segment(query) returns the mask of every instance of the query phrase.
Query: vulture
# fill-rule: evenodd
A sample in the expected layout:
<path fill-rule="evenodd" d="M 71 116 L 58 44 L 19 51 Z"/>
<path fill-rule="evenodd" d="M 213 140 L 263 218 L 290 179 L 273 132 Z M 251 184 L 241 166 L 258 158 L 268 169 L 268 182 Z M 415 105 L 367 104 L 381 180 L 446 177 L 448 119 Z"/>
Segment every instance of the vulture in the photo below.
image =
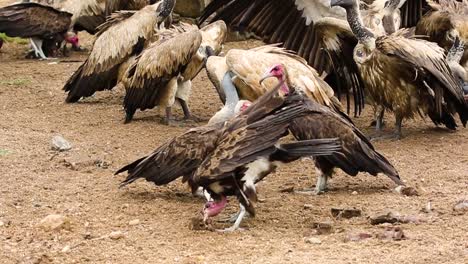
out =
<path fill-rule="evenodd" d="M 365 83 L 367 92 L 374 102 L 387 110 L 393 111 L 396 119 L 395 132 L 391 137 L 401 138 L 401 126 L 404 118 L 412 118 L 418 113 L 428 115 L 436 125 L 444 124 L 447 128 L 454 130 L 457 126 L 454 116 L 455 112 L 459 115 L 462 125 L 465 126 L 468 119 L 468 106 L 464 101 L 461 86 L 454 78 L 446 60 L 444 50 L 436 44 L 425 40 L 407 37 L 408 30 L 400 30 L 392 34 L 378 37 L 369 29 L 364 26 L 359 11 L 358 0 L 332 0 L 330 5 L 343 7 L 346 11 L 348 21 L 354 34 L 360 42 L 354 49 L 354 58 Z M 376 128 L 380 131 L 382 122 L 382 115 L 377 118 Z"/>
<path fill-rule="evenodd" d="M 462 81 L 468 83 L 468 77 L 459 71 L 468 72 L 468 1 L 445 0 L 431 1 L 427 0 L 431 8 L 420 20 L 416 25 L 415 34 L 418 35 L 427 36 L 428 40 L 436 43 L 448 52 L 452 49 L 461 51 L 459 55 L 456 55 L 458 61 L 456 64 L 453 59 L 448 56 L 449 64 L 455 72 L 457 78 L 461 78 Z M 460 67 L 456 65 L 457 63 Z"/>
<path fill-rule="evenodd" d="M 154 33 L 155 26 L 163 22 L 172 12 L 176 0 L 163 0 L 155 4 L 149 5 L 134 13 L 125 12 L 117 13 L 111 17 L 103 24 L 87 60 L 80 66 L 68 80 L 63 88 L 68 94 L 66 100 L 69 103 L 77 102 L 81 98 L 93 95 L 96 91 L 100 91 L 114 87 L 117 83 L 117 76 L 120 65 L 133 55 L 138 55 L 150 41 Z"/>
<path fill-rule="evenodd" d="M 282 49 L 267 46 L 248 51 L 232 50 L 227 53 L 225 58 L 213 56 L 208 59 L 207 66 L 208 76 L 223 93 L 219 97 L 225 98 L 225 106 L 213 116 L 212 120 L 234 111 L 233 106 L 238 99 L 255 100 L 276 83 L 272 81 L 268 83 L 263 75 L 266 69 L 270 68 L 272 64 L 265 68 L 263 63 L 267 64 L 274 60 L 283 62 L 269 69 L 267 76 L 276 76 L 281 85 L 291 87 L 304 94 L 312 101 L 322 105 L 320 112 L 313 113 L 294 119 L 290 128 L 292 134 L 299 140 L 306 140 L 326 138 L 337 138 L 341 141 L 343 149 L 332 155 L 324 157 L 318 157 L 314 159 L 317 170 L 317 183 L 313 192 L 319 194 L 325 191 L 327 187 L 328 178 L 332 177 L 334 167 L 339 168 L 349 175 L 355 176 L 360 172 L 366 172 L 374 176 L 382 172 L 397 184 L 402 184 L 398 173 L 391 163 L 381 154 L 377 152 L 363 133 L 355 126 L 351 120 L 341 109 L 338 101 L 332 96 L 323 96 L 332 89 L 319 78 L 314 78 L 310 71 L 301 70 L 301 66 L 297 64 L 300 60 L 295 61 L 291 58 L 297 58 L 293 53 L 287 53 Z M 256 82 L 264 81 L 265 87 L 261 90 L 256 87 Z M 266 53 L 262 54 L 261 50 L 268 50 L 273 48 L 276 52 L 272 54 Z M 322 95 L 322 97 L 307 95 L 311 90 L 313 95 Z M 218 76 L 224 72 L 225 74 L 221 80 Z M 245 93 L 252 90 L 258 91 L 255 93 Z M 237 58 L 233 58 L 234 54 L 238 54 Z"/>
<path fill-rule="evenodd" d="M 34 3 L 20 3 L 0 8 L 0 33 L 4 33 L 11 37 L 15 37 L 30 38 L 31 45 L 33 48 L 36 56 L 46 60 L 47 57 L 43 50 L 43 43 L 48 42 L 62 42 L 65 38 L 68 42 L 69 38 L 67 32 L 69 29 L 71 22 L 72 14 L 55 9 L 52 7 Z"/>
<path fill-rule="evenodd" d="M 184 182 L 188 182 L 193 191 L 201 187 L 208 193 L 210 198 L 203 208 L 204 222 L 209 224 L 209 218 L 219 214 L 226 205 L 226 196 L 237 196 L 240 203 L 240 212 L 233 226 L 223 231 L 233 231 L 238 228 L 246 212 L 255 217 L 254 204 L 257 200 L 255 184 L 260 181 L 282 163 L 292 162 L 304 156 L 323 155 L 331 154 L 340 147 L 336 139 L 329 139 L 302 141 L 291 143 L 278 143 L 279 140 L 288 134 L 288 127 L 292 119 L 308 113 L 315 112 L 318 105 L 308 100 L 300 94 L 278 86 L 261 97 L 253 104 L 236 116 L 223 122 L 217 122 L 189 130 L 185 133 L 170 140 L 156 149 L 151 155 L 142 158 L 120 169 L 117 174 L 128 170 L 128 175 L 121 185 L 126 185 L 140 178 L 144 178 L 158 185 L 166 184 L 182 176 Z"/>
<path fill-rule="evenodd" d="M 105 0 L 105 12 L 106 16 L 108 16 L 117 11 L 124 10 L 139 10 L 141 9 L 147 5 L 151 5 L 157 2 L 157 0 Z"/>
<path fill-rule="evenodd" d="M 191 80 L 196 77 L 204 66 L 207 58 L 220 52 L 226 36 L 227 29 L 224 21 L 219 21 L 199 29 L 195 26 L 185 24 L 181 27 L 162 32 L 159 40 L 153 43 L 139 55 L 129 67 L 123 83 L 126 90 L 124 105 L 126 113 L 125 123 L 131 121 L 137 109 L 144 110 L 159 106 L 165 110 L 165 123 L 170 124 L 172 117 L 172 107 L 176 101 L 181 105 L 186 119 L 193 117 L 190 112 L 188 104 L 192 84 Z"/>
<path fill-rule="evenodd" d="M 76 31 L 86 31 L 90 34 L 96 34 L 99 26 L 106 21 L 105 11 L 106 5 L 106 0 L 82 0 L 78 1 L 74 0 L 25 0 L 29 2 L 33 2 L 41 4 L 50 6 L 62 11 L 68 12 L 72 14 L 72 19 L 70 27 Z"/>
<path fill-rule="evenodd" d="M 346 21 L 346 13 L 337 7 L 331 8 L 329 0 L 214 0 L 206 8 L 200 19 L 200 23 L 222 19 L 235 30 L 243 32 L 251 32 L 263 39 L 267 43 L 281 43 L 286 49 L 295 51 L 300 56 L 306 59 L 309 65 L 316 69 L 320 75 L 328 73 L 326 80 L 331 84 L 339 99 L 345 93 L 348 104 L 347 111 L 350 112 L 350 105 L 349 91 L 352 90 L 355 116 L 359 114 L 364 105 L 364 84 L 352 56 L 357 41 Z M 365 8 L 362 15 L 366 25 L 379 35 L 383 35 L 393 30 L 388 25 L 394 26 L 394 23 L 383 23 L 383 21 L 400 21 L 399 13 L 393 12 L 396 6 L 400 6 L 399 0 L 391 0 L 392 4 L 387 3 L 387 0 L 370 0 L 362 4 Z M 401 18 L 413 15 L 407 11 Z"/>

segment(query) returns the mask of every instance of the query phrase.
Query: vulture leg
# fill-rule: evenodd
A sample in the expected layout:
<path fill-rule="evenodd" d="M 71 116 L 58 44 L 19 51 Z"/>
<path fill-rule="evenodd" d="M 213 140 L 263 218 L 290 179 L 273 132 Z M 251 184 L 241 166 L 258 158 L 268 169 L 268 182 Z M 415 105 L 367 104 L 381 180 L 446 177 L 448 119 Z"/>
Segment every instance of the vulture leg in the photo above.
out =
<path fill-rule="evenodd" d="M 317 166 L 316 170 L 317 174 L 317 180 L 315 188 L 314 194 L 318 195 L 327 191 L 327 188 L 328 180 L 331 176 L 331 174 L 332 170 L 324 170 Z"/>
<path fill-rule="evenodd" d="M 383 117 L 384 119 L 384 113 L 385 111 L 383 107 L 382 106 L 378 106 L 377 108 L 376 121 L 375 129 L 379 132 L 382 131 L 382 130 L 384 126 Z"/>
<path fill-rule="evenodd" d="M 170 125 L 171 121 L 173 120 L 172 113 L 172 108 L 173 107 L 170 106 L 166 107 L 165 112 L 166 113 L 165 118 L 163 121 L 164 124 L 166 125 Z"/>
<path fill-rule="evenodd" d="M 238 212 L 232 215 L 231 216 L 224 219 L 219 220 L 219 222 L 223 222 L 236 223 L 234 222 L 238 219 L 240 212 L 241 214 L 241 210 L 238 211 Z M 249 215 L 248 211 L 244 217 L 250 217 L 250 213 Z M 242 203 L 241 205 L 240 203 L 240 207 L 243 207 Z"/>
<path fill-rule="evenodd" d="M 396 119 L 395 128 L 394 139 L 396 139 L 398 140 L 402 138 L 402 123 L 403 119 L 400 115 L 396 114 Z"/>
<path fill-rule="evenodd" d="M 245 207 L 241 204 L 240 205 L 240 210 L 237 216 L 237 218 L 234 223 L 233 226 L 230 227 L 222 230 L 218 230 L 216 231 L 225 232 L 232 232 L 238 230 L 242 230 L 242 228 L 239 228 L 240 225 L 246 213 L 247 212 Z"/>
<path fill-rule="evenodd" d="M 36 57 L 43 59 L 47 59 L 47 58 L 43 52 L 42 49 L 42 40 L 35 38 L 31 38 L 30 41 L 35 53 Z"/>

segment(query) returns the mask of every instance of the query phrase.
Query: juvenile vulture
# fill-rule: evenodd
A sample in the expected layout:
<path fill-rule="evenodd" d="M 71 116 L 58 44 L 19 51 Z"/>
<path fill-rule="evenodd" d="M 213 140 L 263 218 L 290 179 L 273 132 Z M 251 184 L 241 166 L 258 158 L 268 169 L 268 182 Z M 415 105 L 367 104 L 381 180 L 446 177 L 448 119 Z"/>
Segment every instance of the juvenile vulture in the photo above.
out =
<path fill-rule="evenodd" d="M 233 226 L 225 231 L 233 231 L 238 228 L 246 211 L 255 216 L 254 204 L 257 198 L 255 184 L 271 172 L 282 163 L 294 161 L 303 156 L 316 155 L 327 155 L 340 148 L 334 139 L 305 141 L 293 143 L 278 144 L 278 140 L 288 134 L 288 126 L 293 118 L 315 111 L 316 104 L 306 105 L 304 97 L 298 94 L 289 95 L 290 91 L 279 86 L 263 96 L 256 102 L 234 118 L 224 122 L 219 122 L 192 129 L 180 136 L 174 138 L 157 149 L 150 155 L 120 169 L 117 173 L 128 171 L 129 175 L 122 185 L 128 184 L 139 178 L 144 178 L 158 185 L 166 184 L 182 176 L 188 183 L 194 191 L 201 187 L 205 189 L 213 200 L 206 203 L 203 210 L 205 224 L 209 222 L 209 218 L 220 213 L 226 205 L 226 196 L 236 195 L 241 205 L 238 217 Z"/>
<path fill-rule="evenodd" d="M 196 77 L 204 66 L 207 58 L 220 52 L 226 36 L 227 29 L 224 21 L 218 21 L 199 30 L 196 26 L 192 27 L 185 25 L 185 28 L 177 28 L 162 33 L 159 40 L 153 43 L 138 56 L 129 68 L 124 85 L 126 89 L 126 95 L 124 101 L 126 116 L 125 122 L 131 121 L 137 109 L 144 110 L 158 106 L 166 112 L 164 123 L 168 124 L 172 118 L 172 107 L 176 101 L 181 105 L 186 119 L 192 117 L 188 105 L 192 85 L 191 80 Z M 179 29 L 182 33 L 177 32 Z"/>
<path fill-rule="evenodd" d="M 364 85 L 352 56 L 357 41 L 346 22 L 346 14 L 338 8 L 330 8 L 330 0 L 214 0 L 206 8 L 200 19 L 200 22 L 222 19 L 235 30 L 243 32 L 251 32 L 260 37 L 267 43 L 281 43 L 286 49 L 294 51 L 321 74 L 328 73 L 326 80 L 331 84 L 339 99 L 344 93 L 347 97 L 349 113 L 349 91 L 352 90 L 355 115 L 359 114 L 364 104 Z M 390 29 L 384 28 L 389 23 L 383 23 L 383 20 L 399 21 L 399 17 L 395 17 L 397 13 L 393 12 L 395 4 L 391 5 L 385 0 L 371 0 L 366 2 L 363 12 L 364 21 L 367 26 L 380 35 L 384 35 Z"/>
<path fill-rule="evenodd" d="M 164 0 L 153 5 L 149 5 L 134 13 L 119 13 L 112 17 L 101 26 L 102 28 L 95 41 L 91 53 L 87 59 L 75 72 L 66 83 L 63 89 L 68 93 L 66 100 L 67 103 L 77 102 L 80 98 L 91 96 L 97 91 L 101 91 L 106 89 L 110 89 L 116 85 L 119 66 L 131 56 L 139 54 L 152 37 L 154 33 L 154 28 L 168 17 L 172 11 L 174 6 L 174 0 Z"/>
<path fill-rule="evenodd" d="M 31 38 L 31 44 L 37 57 L 44 59 L 48 58 L 47 57 L 42 48 L 44 42 L 48 41 L 55 42 L 60 42 L 65 39 L 68 40 L 68 35 L 66 34 L 70 26 L 72 14 L 60 11 L 51 7 L 33 3 L 20 3 L 0 8 L 0 33 L 4 33 L 11 37 Z"/>
<path fill-rule="evenodd" d="M 454 79 L 446 61 L 444 50 L 434 43 L 419 39 L 405 37 L 406 31 L 401 30 L 387 36 L 376 37 L 368 28 L 364 27 L 359 12 L 359 6 L 356 0 L 332 0 L 332 6 L 341 6 L 346 10 L 348 21 L 359 42 L 354 51 L 354 57 L 366 85 L 367 90 L 374 102 L 395 113 L 396 121 L 395 133 L 391 137 L 400 138 L 403 118 L 412 118 L 417 113 L 428 115 L 436 125 L 444 124 L 448 129 L 456 129 L 457 125 L 453 115 L 457 112 L 464 127 L 468 119 L 468 106 L 464 101 L 461 86 Z M 381 115 L 377 121 L 377 129 L 381 130 Z"/>

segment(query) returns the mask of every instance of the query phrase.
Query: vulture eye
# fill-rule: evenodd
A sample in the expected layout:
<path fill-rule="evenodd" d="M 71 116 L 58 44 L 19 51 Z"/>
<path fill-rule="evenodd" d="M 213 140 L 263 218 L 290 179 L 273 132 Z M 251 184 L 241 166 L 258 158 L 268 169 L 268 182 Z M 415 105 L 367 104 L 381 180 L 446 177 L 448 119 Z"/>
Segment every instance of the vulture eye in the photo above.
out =
<path fill-rule="evenodd" d="M 379 18 L 375 18 L 374 21 L 374 22 L 376 25 L 380 25 L 381 21 Z"/>
<path fill-rule="evenodd" d="M 356 52 L 356 55 L 359 57 L 363 57 L 364 56 L 364 52 L 360 49 L 359 48 Z"/>

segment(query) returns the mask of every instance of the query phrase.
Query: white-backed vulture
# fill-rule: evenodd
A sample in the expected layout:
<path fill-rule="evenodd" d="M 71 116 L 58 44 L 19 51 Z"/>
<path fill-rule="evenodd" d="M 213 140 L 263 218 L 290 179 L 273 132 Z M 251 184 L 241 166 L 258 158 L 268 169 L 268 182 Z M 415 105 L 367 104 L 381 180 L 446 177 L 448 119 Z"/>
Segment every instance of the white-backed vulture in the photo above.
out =
<path fill-rule="evenodd" d="M 346 10 L 348 21 L 359 42 L 354 51 L 354 58 L 365 82 L 368 93 L 377 104 L 395 113 L 396 121 L 394 137 L 400 138 L 402 121 L 405 118 L 412 118 L 417 113 L 422 113 L 429 116 L 436 125 L 443 124 L 450 129 L 454 129 L 458 126 L 453 115 L 457 112 L 464 127 L 468 119 L 468 105 L 464 102 L 461 86 L 454 79 L 445 58 L 444 50 L 434 43 L 419 39 L 405 37 L 406 31 L 402 30 L 387 36 L 376 37 L 372 32 L 363 25 L 359 12 L 359 6 L 356 0 L 332 0 L 332 6 L 341 6 Z M 381 118 L 377 119 L 377 129 L 381 129 Z"/>
<path fill-rule="evenodd" d="M 127 91 L 124 101 L 126 116 L 125 122 L 130 122 L 138 109 L 142 110 L 151 109 L 157 106 L 166 111 L 165 121 L 167 125 L 172 119 L 172 107 L 176 101 L 181 105 L 186 119 L 192 117 L 188 106 L 188 102 L 191 91 L 192 79 L 196 77 L 204 66 L 207 58 L 220 52 L 226 36 L 227 29 L 223 20 L 209 25 L 199 30 L 196 26 L 191 27 L 187 26 L 165 31 L 169 33 L 161 32 L 160 40 L 155 42 L 141 53 L 130 67 L 123 83 Z M 182 33 L 177 32 L 179 29 Z"/>
<path fill-rule="evenodd" d="M 0 8 L 0 33 L 5 33 L 9 36 L 14 37 L 31 38 L 31 44 L 37 57 L 44 59 L 47 58 L 42 48 L 43 46 L 43 42 L 60 42 L 63 40 L 67 39 L 67 32 L 70 26 L 72 14 L 60 11 L 51 7 L 35 3 L 20 3 Z"/>
<path fill-rule="evenodd" d="M 117 73 L 120 65 L 133 55 L 139 54 L 148 43 L 154 33 L 154 29 L 156 25 L 162 23 L 172 12 L 174 5 L 174 0 L 164 0 L 153 5 L 149 5 L 134 13 L 118 13 L 103 24 L 102 29 L 94 43 L 91 53 L 87 59 L 68 80 L 63 89 L 68 93 L 66 100 L 69 103 L 76 102 L 81 98 L 93 95 L 96 91 L 100 91 L 114 87 L 117 82 Z"/>
<path fill-rule="evenodd" d="M 358 42 L 347 25 L 344 11 L 337 8 L 330 8 L 330 0 L 214 0 L 206 8 L 200 20 L 201 22 L 222 19 L 235 30 L 243 32 L 251 32 L 260 37 L 267 43 L 281 43 L 286 49 L 295 51 L 321 74 L 328 73 L 326 81 L 330 83 L 335 91 L 338 98 L 346 95 L 348 103 L 348 113 L 350 105 L 349 90 L 353 93 L 354 112 L 357 116 L 364 105 L 364 87 L 361 77 L 358 73 L 356 65 L 352 58 L 353 49 Z M 395 17 L 396 13 L 386 10 L 390 7 L 385 0 L 370 0 L 365 7 L 363 14 L 366 25 L 381 35 L 385 34 L 384 19 L 399 20 Z"/>
<path fill-rule="evenodd" d="M 303 156 L 316 155 L 328 155 L 340 148 L 335 139 L 305 141 L 292 143 L 278 144 L 279 139 L 288 134 L 288 128 L 291 120 L 304 114 L 316 111 L 314 102 L 306 106 L 307 99 L 299 94 L 290 94 L 290 90 L 285 90 L 281 87 L 277 87 L 266 94 L 240 114 L 226 122 L 220 122 L 190 130 L 181 136 L 176 137 L 160 147 L 150 155 L 122 168 L 117 173 L 128 171 L 129 175 L 122 185 L 130 183 L 139 178 L 144 178 L 157 184 L 165 184 L 179 177 L 183 176 L 194 191 L 201 187 L 208 192 L 213 200 L 206 203 L 203 210 L 205 223 L 209 223 L 209 218 L 220 213 L 226 204 L 226 196 L 237 196 L 241 206 L 241 210 L 236 221 L 233 226 L 225 231 L 233 231 L 238 228 L 247 210 L 253 216 L 255 216 L 254 204 L 257 200 L 255 184 L 275 169 L 278 165 L 296 160 Z"/>

